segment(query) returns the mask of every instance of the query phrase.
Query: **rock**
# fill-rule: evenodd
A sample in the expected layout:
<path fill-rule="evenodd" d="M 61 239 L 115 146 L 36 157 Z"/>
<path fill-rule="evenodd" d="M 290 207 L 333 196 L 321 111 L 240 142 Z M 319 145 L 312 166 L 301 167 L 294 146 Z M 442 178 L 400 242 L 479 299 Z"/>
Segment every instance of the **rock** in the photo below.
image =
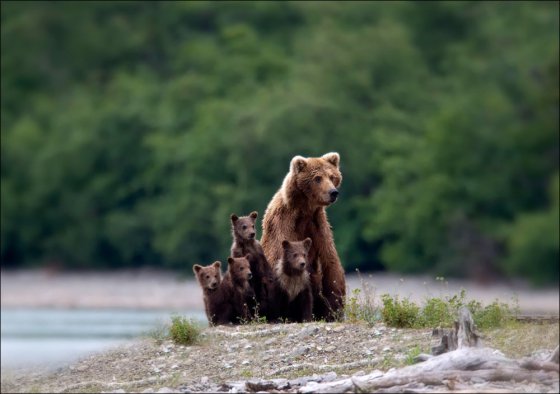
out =
<path fill-rule="evenodd" d="M 245 385 L 247 390 L 253 392 L 268 391 L 272 390 L 277 389 L 277 388 L 276 384 L 272 381 L 268 380 L 250 380 L 245 383 Z"/>
<path fill-rule="evenodd" d="M 332 345 L 329 346 L 324 349 L 325 352 L 331 352 L 335 350 L 336 350 L 336 346 Z"/>
<path fill-rule="evenodd" d="M 275 337 L 271 337 L 273 338 L 267 339 L 264 343 L 264 345 L 267 346 L 274 344 L 277 340 L 277 338 Z"/>
<path fill-rule="evenodd" d="M 297 348 L 291 353 L 292 358 L 293 357 L 295 357 L 300 356 L 309 352 L 310 348 L 309 346 L 301 346 Z"/>
<path fill-rule="evenodd" d="M 176 391 L 170 388 L 167 387 L 163 387 L 161 388 L 156 392 L 159 393 L 175 393 Z"/>
<path fill-rule="evenodd" d="M 253 346 L 250 344 L 248 344 L 244 346 L 244 349 L 251 349 Z"/>
<path fill-rule="evenodd" d="M 315 334 L 318 333 L 319 329 L 319 328 L 315 326 L 311 326 L 303 329 L 297 334 L 298 339 L 302 339 Z"/>
<path fill-rule="evenodd" d="M 249 360 L 243 360 L 241 364 L 244 365 L 249 365 L 250 364 Z"/>
<path fill-rule="evenodd" d="M 140 393 L 152 393 L 155 391 L 151 388 L 147 388 Z"/>
<path fill-rule="evenodd" d="M 383 348 L 382 351 L 385 352 L 389 352 L 391 349 L 391 347 L 387 346 Z"/>
<path fill-rule="evenodd" d="M 208 384 L 209 382 L 209 378 L 206 376 L 204 376 L 200 378 L 200 383 L 203 384 Z"/>
<path fill-rule="evenodd" d="M 340 325 L 338 326 L 337 326 L 333 328 L 333 332 L 337 332 L 338 333 L 344 331 L 345 327 L 341 325 Z"/>

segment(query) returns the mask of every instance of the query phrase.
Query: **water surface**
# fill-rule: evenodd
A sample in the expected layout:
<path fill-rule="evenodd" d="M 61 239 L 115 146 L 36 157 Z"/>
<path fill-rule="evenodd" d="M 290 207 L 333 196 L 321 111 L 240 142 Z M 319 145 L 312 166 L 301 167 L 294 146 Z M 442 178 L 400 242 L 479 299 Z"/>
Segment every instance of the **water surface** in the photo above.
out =
<path fill-rule="evenodd" d="M 41 366 L 41 367 L 56 368 L 93 353 L 117 346 L 154 330 L 160 329 L 165 325 L 170 323 L 170 319 L 173 314 L 190 317 L 206 325 L 204 311 L 145 310 L 125 309 L 66 309 L 44 308 L 1 308 L 1 369 Z"/>

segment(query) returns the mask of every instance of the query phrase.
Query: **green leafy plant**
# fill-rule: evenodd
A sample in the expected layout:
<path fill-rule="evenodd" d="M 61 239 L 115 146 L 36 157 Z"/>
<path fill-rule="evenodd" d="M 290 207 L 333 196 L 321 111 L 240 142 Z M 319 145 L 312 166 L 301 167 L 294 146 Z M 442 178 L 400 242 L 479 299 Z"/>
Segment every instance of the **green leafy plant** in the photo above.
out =
<path fill-rule="evenodd" d="M 387 325 L 404 328 L 414 327 L 418 321 L 420 309 L 416 304 L 407 299 L 400 300 L 398 295 L 392 297 L 388 294 L 383 294 L 382 297 L 383 307 L 382 314 L 383 320 Z"/>
<path fill-rule="evenodd" d="M 169 331 L 170 336 L 173 341 L 178 344 L 185 345 L 191 345 L 197 342 L 199 338 L 201 330 L 198 324 L 192 319 L 188 319 L 185 317 L 175 315 L 171 317 L 172 322 Z"/>
<path fill-rule="evenodd" d="M 384 323 L 390 326 L 405 328 L 410 327 L 420 328 L 431 327 L 450 327 L 457 317 L 460 308 L 465 305 L 470 311 L 477 326 L 483 329 L 503 326 L 515 317 L 519 310 L 516 299 L 513 305 L 496 300 L 485 306 L 478 300 L 467 300 L 466 290 L 462 289 L 458 294 L 442 297 L 429 297 L 421 307 L 407 299 L 400 300 L 399 296 L 382 295 L 383 305 L 382 315 Z"/>

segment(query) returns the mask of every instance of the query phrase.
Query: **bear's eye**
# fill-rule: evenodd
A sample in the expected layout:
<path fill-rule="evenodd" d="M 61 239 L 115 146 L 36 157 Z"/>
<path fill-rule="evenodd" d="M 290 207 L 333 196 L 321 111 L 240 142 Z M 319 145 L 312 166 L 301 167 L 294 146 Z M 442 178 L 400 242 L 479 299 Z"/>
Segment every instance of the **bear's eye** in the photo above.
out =
<path fill-rule="evenodd" d="M 246 230 L 248 228 L 246 227 L 248 226 L 244 225 L 242 226 L 243 230 Z"/>
<path fill-rule="evenodd" d="M 209 279 L 211 277 L 208 275 L 206 275 L 206 278 Z"/>
<path fill-rule="evenodd" d="M 296 253 L 294 253 L 293 256 L 294 259 L 297 258 L 298 254 Z"/>
<path fill-rule="evenodd" d="M 242 271 L 243 269 L 243 267 L 240 267 L 239 270 Z"/>
<path fill-rule="evenodd" d="M 316 183 L 320 183 L 322 179 L 322 177 L 320 176 L 316 176 L 314 179 L 314 180 Z"/>

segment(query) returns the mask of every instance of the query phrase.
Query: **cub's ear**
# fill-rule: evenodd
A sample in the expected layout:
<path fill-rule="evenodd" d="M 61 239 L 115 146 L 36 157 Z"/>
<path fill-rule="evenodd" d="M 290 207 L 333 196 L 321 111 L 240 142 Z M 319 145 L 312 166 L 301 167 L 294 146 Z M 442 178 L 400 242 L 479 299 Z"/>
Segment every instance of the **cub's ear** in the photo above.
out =
<path fill-rule="evenodd" d="M 339 167 L 340 157 L 338 153 L 336 152 L 331 152 L 322 156 L 323 160 L 324 159 L 333 165 L 338 168 Z"/>
<path fill-rule="evenodd" d="M 285 249 L 289 248 L 290 244 L 289 241 L 285 240 L 283 241 L 282 242 L 282 247 Z"/>
<path fill-rule="evenodd" d="M 309 237 L 307 238 L 303 241 L 303 245 L 308 252 L 312 244 L 312 241 Z"/>
<path fill-rule="evenodd" d="M 220 261 L 216 261 L 211 265 L 214 267 L 218 269 L 222 268 L 221 267 L 221 263 Z"/>
<path fill-rule="evenodd" d="M 195 264 L 193 267 L 193 272 L 196 274 L 198 274 L 203 267 L 201 265 Z"/>
<path fill-rule="evenodd" d="M 244 255 L 245 259 L 250 260 L 252 256 L 251 255 L 249 252 L 247 255 L 246 253 L 245 257 Z"/>
<path fill-rule="evenodd" d="M 303 157 L 298 155 L 294 157 L 293 157 L 291 161 L 290 167 L 292 172 L 296 174 L 303 170 L 306 166 L 307 164 L 307 160 Z"/>
<path fill-rule="evenodd" d="M 230 218 L 233 223 L 234 223 L 239 219 L 237 215 L 235 214 L 231 214 Z"/>
<path fill-rule="evenodd" d="M 228 257 L 228 264 L 231 265 L 234 263 L 234 259 L 232 257 Z"/>
<path fill-rule="evenodd" d="M 256 211 L 252 211 L 254 212 L 251 212 L 249 216 L 253 219 L 256 219 L 258 217 L 258 213 Z"/>

